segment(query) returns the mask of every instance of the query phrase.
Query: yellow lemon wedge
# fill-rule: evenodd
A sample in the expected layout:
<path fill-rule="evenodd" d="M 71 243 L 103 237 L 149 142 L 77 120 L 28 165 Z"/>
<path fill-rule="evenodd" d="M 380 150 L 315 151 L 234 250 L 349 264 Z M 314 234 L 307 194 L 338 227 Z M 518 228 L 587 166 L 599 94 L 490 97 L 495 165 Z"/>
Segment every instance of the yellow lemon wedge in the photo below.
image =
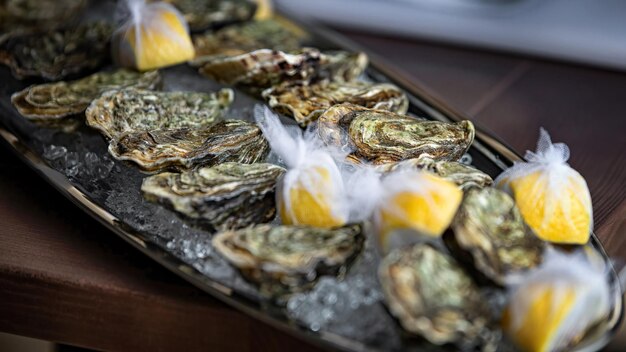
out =
<path fill-rule="evenodd" d="M 254 0 L 257 4 L 257 10 L 254 17 L 257 20 L 263 20 L 271 18 L 273 14 L 273 5 L 271 0 Z"/>
<path fill-rule="evenodd" d="M 284 184 L 277 200 L 279 210 L 282 220 L 285 225 L 305 225 L 323 228 L 331 228 L 341 226 L 346 223 L 346 218 L 340 214 L 336 214 L 335 208 L 338 204 L 334 204 L 337 188 L 333 183 L 333 179 L 329 170 L 321 166 L 319 167 L 311 167 L 302 171 L 299 178 L 295 180 L 290 185 Z M 307 187 L 307 185 L 316 185 L 313 187 Z"/>
<path fill-rule="evenodd" d="M 155 15 L 147 19 L 139 26 L 130 26 L 123 37 L 123 41 L 129 46 L 134 60 L 130 60 L 136 69 L 143 71 L 151 70 L 184 62 L 193 59 L 195 55 L 195 51 L 190 37 L 187 31 L 186 25 L 175 12 L 164 10 L 159 10 Z M 129 61 L 123 58 L 119 62 L 125 63 Z"/>
<path fill-rule="evenodd" d="M 422 183 L 420 191 L 414 191 L 409 187 L 389 196 L 378 212 L 379 234 L 379 240 L 383 248 L 388 248 L 389 237 L 395 230 L 406 229 L 414 230 L 420 233 L 435 237 L 441 236 L 450 224 L 462 200 L 463 194 L 459 187 L 453 183 L 437 176 L 425 172 L 419 174 L 420 176 L 410 181 Z"/>
<path fill-rule="evenodd" d="M 553 351 L 559 334 L 562 333 L 564 322 L 574 307 L 576 299 L 576 290 L 572 287 L 561 288 L 558 294 L 552 286 L 538 284 L 523 288 L 523 292 L 517 293 L 523 295 L 530 300 L 522 317 L 515 317 L 520 321 L 513 321 L 511 310 L 516 308 L 507 308 L 503 314 L 502 323 L 503 328 L 522 351 L 536 352 Z"/>
<path fill-rule="evenodd" d="M 591 207 L 591 200 L 585 183 L 581 175 L 572 170 L 566 177 L 558 192 L 550 190 L 547 177 L 540 170 L 524 176 L 511 179 L 509 185 L 516 202 L 525 221 L 541 239 L 550 242 L 568 244 L 586 244 L 589 239 L 592 220 Z"/>

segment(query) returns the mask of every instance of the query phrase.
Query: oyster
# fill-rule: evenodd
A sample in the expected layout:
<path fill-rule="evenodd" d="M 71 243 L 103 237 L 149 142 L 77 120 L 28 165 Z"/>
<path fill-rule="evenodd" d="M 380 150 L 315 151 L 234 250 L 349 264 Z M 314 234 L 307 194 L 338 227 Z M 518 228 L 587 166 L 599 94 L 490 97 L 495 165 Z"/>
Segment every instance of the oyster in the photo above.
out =
<path fill-rule="evenodd" d="M 111 25 L 103 22 L 94 22 L 69 28 L 40 32 L 17 33 L 9 36 L 0 43 L 0 62 L 10 67 L 14 76 L 19 79 L 30 77 L 42 77 L 49 80 L 57 80 L 86 71 L 93 70 L 101 66 L 110 58 L 109 51 L 109 42 L 113 29 Z"/>
<path fill-rule="evenodd" d="M 309 82 L 315 79 L 328 79 L 332 81 L 348 81 L 355 78 L 364 70 L 367 63 L 367 57 L 360 53 L 356 54 L 340 52 L 335 52 L 331 54 L 325 54 L 316 49 L 310 48 L 304 48 L 297 52 L 289 53 L 267 49 L 263 49 L 232 57 L 220 57 L 205 63 L 200 69 L 200 73 L 221 83 L 240 86 L 255 94 L 260 94 L 262 90 L 284 82 Z"/>
<path fill-rule="evenodd" d="M 259 285 L 262 295 L 273 297 L 309 288 L 320 275 L 338 275 L 362 249 L 364 240 L 360 224 L 334 229 L 322 229 L 310 227 L 261 225 L 255 227 L 219 233 L 212 240 L 214 247 L 249 280 Z"/>
<path fill-rule="evenodd" d="M 228 162 L 251 163 L 261 162 L 265 160 L 270 150 L 269 145 L 256 125 L 252 123 L 240 120 L 224 120 L 202 129 L 188 128 L 154 130 L 128 133 L 110 141 L 109 151 L 115 159 L 135 162 L 143 170 L 147 172 L 155 172 L 163 170 L 187 170 L 196 166 L 210 166 Z"/>
<path fill-rule="evenodd" d="M 217 230 L 236 229 L 266 222 L 272 220 L 276 213 L 275 200 L 275 187 L 278 178 L 286 171 L 278 166 L 264 163 L 246 164 L 228 162 L 211 167 L 205 167 L 181 173 L 164 173 L 148 177 L 144 180 L 141 188 L 145 198 L 153 202 L 161 203 L 190 218 L 195 219 Z"/>
<path fill-rule="evenodd" d="M 485 336 L 491 335 L 489 329 L 492 323 L 489 310 L 478 288 L 458 264 L 450 257 L 429 244 L 422 243 L 393 251 L 383 259 L 379 271 L 379 277 L 389 311 L 395 316 L 406 331 L 420 336 L 437 345 L 452 343 L 463 346 L 463 350 L 470 350 L 469 346 L 485 344 Z"/>
<path fill-rule="evenodd" d="M 385 110 L 403 114 L 407 112 L 408 106 L 408 100 L 405 94 L 395 85 L 370 83 L 356 81 L 339 83 L 324 81 L 309 85 L 281 85 L 264 91 L 262 95 L 267 101 L 269 106 L 277 112 L 294 118 L 301 126 L 306 127 L 310 122 L 314 121 L 326 110 L 335 104 L 349 103 L 370 108 Z"/>
<path fill-rule="evenodd" d="M 243 0 L 164 0 L 173 5 L 181 12 L 188 24 L 191 31 L 200 31 L 209 28 L 231 23 L 247 21 L 253 17 L 257 6 L 253 1 Z"/>
<path fill-rule="evenodd" d="M 19 29 L 34 28 L 50 28 L 65 23 L 75 17 L 86 5 L 86 0 L 5 0 L 0 2 L 0 33 Z"/>
<path fill-rule="evenodd" d="M 491 281 L 502 286 L 520 278 L 523 273 L 539 264 L 545 247 L 543 242 L 533 234 L 525 224 L 519 211 L 516 206 L 514 201 L 508 194 L 491 187 L 480 189 L 473 189 L 467 192 L 463 201 L 451 226 L 452 231 L 446 234 L 445 241 L 452 252 L 457 254 L 458 258 L 466 261 L 474 267 L 478 272 Z"/>
<path fill-rule="evenodd" d="M 379 165 L 375 168 L 381 172 L 386 173 L 393 172 L 400 169 L 413 169 L 415 168 L 428 171 L 456 184 L 463 190 L 468 190 L 472 188 L 481 188 L 493 185 L 493 179 L 485 173 L 471 166 L 455 161 L 440 160 L 436 161 L 426 156 L 417 158 L 404 160 L 397 163 L 392 163 Z"/>
<path fill-rule="evenodd" d="M 269 20 L 258 20 L 230 26 L 221 29 L 214 32 L 209 32 L 193 36 L 194 47 L 196 52 L 196 58 L 190 62 L 192 66 L 199 67 L 205 63 L 220 57 L 229 57 L 242 55 L 255 50 L 266 49 L 276 50 L 286 52 L 295 51 L 300 48 L 304 35 L 299 33 L 283 24 L 275 20 L 267 19 Z"/>
<path fill-rule="evenodd" d="M 217 119 L 221 117 L 234 99 L 234 92 L 230 89 L 224 89 L 212 94 L 193 92 L 160 92 L 131 88 L 116 91 L 106 92 L 99 98 L 93 101 L 86 111 L 87 122 L 90 126 L 99 130 L 108 138 L 118 138 L 127 133 L 185 128 L 192 129 L 201 129 L 207 127 Z"/>
<path fill-rule="evenodd" d="M 155 89 L 161 84 L 161 77 L 157 71 L 142 73 L 120 69 L 116 71 L 108 72 L 100 72 L 76 81 L 34 85 L 12 95 L 11 99 L 12 103 L 21 115 L 29 119 L 38 121 L 43 120 L 57 120 L 67 116 L 82 113 L 94 99 L 98 98 L 103 92 L 128 87 L 147 89 Z"/>
<path fill-rule="evenodd" d="M 334 145 L 345 150 L 354 150 L 348 158 L 357 162 L 363 160 L 378 164 L 390 163 L 412 158 L 429 157 L 436 161 L 443 160 L 458 160 L 467 150 L 473 141 L 475 132 L 473 124 L 467 120 L 456 123 L 450 123 L 420 120 L 404 115 L 392 113 L 387 111 L 370 109 L 350 104 L 342 104 L 331 107 L 319 117 L 317 129 L 320 139 L 329 145 Z"/>

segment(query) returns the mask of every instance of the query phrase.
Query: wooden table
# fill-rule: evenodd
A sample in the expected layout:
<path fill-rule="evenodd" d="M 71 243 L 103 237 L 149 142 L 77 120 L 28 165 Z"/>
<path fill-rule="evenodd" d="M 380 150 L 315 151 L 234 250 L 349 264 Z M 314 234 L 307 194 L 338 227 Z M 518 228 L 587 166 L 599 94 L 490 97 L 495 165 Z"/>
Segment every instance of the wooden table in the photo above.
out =
<path fill-rule="evenodd" d="M 144 350 L 233 351 L 317 350 L 315 348 L 254 320 L 224 305 L 173 275 L 135 250 L 80 211 L 27 168 L 4 147 L 0 147 L 0 331 L 98 349 L 134 351 Z M 434 93 L 503 139 L 520 152 L 534 147 L 540 125 L 548 128 L 554 140 L 568 143 L 572 153 L 571 164 L 587 178 L 594 202 L 596 231 L 609 253 L 617 258 L 626 259 L 626 115 L 626 74 L 459 48 L 345 32 L 349 37 L 402 69 L 411 80 L 420 81 Z M 622 340 L 613 344 L 618 351 L 625 344 Z"/>

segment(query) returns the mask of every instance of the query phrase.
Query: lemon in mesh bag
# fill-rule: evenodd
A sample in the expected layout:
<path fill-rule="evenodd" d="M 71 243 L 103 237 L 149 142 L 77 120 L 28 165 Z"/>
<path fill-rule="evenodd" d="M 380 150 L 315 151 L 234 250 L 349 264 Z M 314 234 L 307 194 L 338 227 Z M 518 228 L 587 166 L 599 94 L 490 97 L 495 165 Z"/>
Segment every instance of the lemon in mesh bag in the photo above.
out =
<path fill-rule="evenodd" d="M 552 250 L 546 254 L 546 258 L 540 267 L 530 274 L 517 286 L 511 288 L 510 298 L 502 318 L 502 328 L 514 343 L 523 351 L 541 352 L 546 351 L 564 351 L 584 335 L 588 329 L 608 314 L 610 307 L 610 292 L 606 279 L 606 265 L 597 266 L 588 261 L 582 253 L 564 254 Z"/>
<path fill-rule="evenodd" d="M 590 194 L 584 178 L 575 170 L 568 165 L 569 149 L 564 143 L 552 143 L 548 134 L 545 130 L 541 129 L 536 152 L 527 151 L 525 156 L 526 162 L 518 162 L 512 167 L 504 172 L 496 179 L 495 184 L 512 194 L 518 206 L 525 221 L 541 239 L 555 243 L 570 244 L 583 244 L 588 242 L 592 228 L 592 207 Z"/>
<path fill-rule="evenodd" d="M 113 36 L 112 49 L 114 59 L 118 65 L 144 71 L 155 69 L 181 63 L 194 58 L 195 52 L 190 38 L 187 24 L 181 14 L 172 5 L 161 2 L 155 2 L 147 3 L 143 0 L 127 0 L 120 3 L 118 10 L 118 16 L 123 22 Z"/>
<path fill-rule="evenodd" d="M 296 125 L 289 129 L 283 126 L 278 117 L 266 107 L 258 105 L 255 109 L 255 118 L 265 137 L 269 142 L 273 152 L 277 154 L 285 164 L 288 171 L 277 184 L 277 207 L 283 223 L 287 225 L 305 225 L 324 228 L 331 228 L 344 225 L 348 218 L 348 213 L 342 176 L 330 152 L 323 147 L 313 133 L 304 134 Z"/>

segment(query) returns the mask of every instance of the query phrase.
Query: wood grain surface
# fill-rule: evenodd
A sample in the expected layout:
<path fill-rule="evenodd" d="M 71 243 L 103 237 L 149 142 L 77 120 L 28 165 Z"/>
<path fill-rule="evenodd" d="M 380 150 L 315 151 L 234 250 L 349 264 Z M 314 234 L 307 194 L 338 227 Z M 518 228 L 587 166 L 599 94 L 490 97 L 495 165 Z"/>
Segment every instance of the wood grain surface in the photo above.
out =
<path fill-rule="evenodd" d="M 203 351 L 312 351 L 316 348 L 256 321 L 214 300 L 146 258 L 83 213 L 13 157 L 5 147 L 0 147 L 0 331 L 104 350 L 125 351 L 168 351 L 172 350 Z M 434 93 L 503 139 L 519 152 L 534 147 L 540 125 L 550 130 L 554 140 L 568 143 L 572 152 L 571 164 L 587 178 L 592 193 L 597 233 L 611 255 L 626 260 L 626 117 L 622 116 L 626 103 L 626 74 L 425 43 L 346 32 L 349 37 L 401 68 L 413 80 L 421 82 Z M 617 351 L 624 345 L 623 332 L 612 346 Z"/>

